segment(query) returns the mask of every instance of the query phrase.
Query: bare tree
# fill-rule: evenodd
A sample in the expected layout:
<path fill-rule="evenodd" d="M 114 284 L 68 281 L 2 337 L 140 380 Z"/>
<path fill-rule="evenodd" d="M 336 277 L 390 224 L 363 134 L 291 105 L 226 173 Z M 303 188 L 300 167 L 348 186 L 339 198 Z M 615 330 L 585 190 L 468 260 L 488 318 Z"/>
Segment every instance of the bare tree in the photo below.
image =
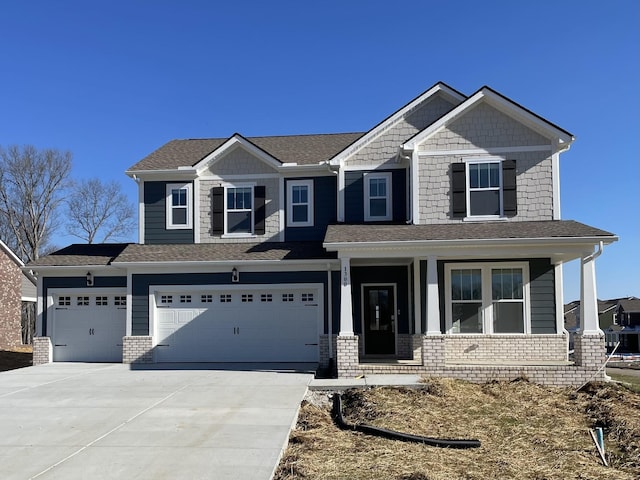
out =
<path fill-rule="evenodd" d="M 0 146 L 0 226 L 0 232 L 9 246 L 25 261 L 37 259 L 47 245 L 52 235 L 59 226 L 59 218 L 57 214 L 63 198 L 63 189 L 71 169 L 72 155 L 67 151 L 63 152 L 53 149 L 39 150 L 30 145 L 21 147 L 13 145 L 4 149 Z"/>
<path fill-rule="evenodd" d="M 94 243 L 98 237 L 101 242 L 123 238 L 129 234 L 135 226 L 135 209 L 121 190 L 120 185 L 113 181 L 109 182 L 103 182 L 97 178 L 75 182 L 67 201 L 68 213 L 67 233 L 82 239 L 89 243 Z"/>

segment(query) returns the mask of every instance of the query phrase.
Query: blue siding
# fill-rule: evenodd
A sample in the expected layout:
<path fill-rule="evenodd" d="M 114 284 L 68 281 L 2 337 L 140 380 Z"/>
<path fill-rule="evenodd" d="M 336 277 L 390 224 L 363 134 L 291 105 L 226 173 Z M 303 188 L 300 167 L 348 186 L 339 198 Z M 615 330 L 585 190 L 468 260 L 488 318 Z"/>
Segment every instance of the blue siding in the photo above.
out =
<path fill-rule="evenodd" d="M 167 285 L 243 285 L 262 284 L 266 285 L 312 283 L 318 283 L 323 285 L 324 307 L 324 322 L 323 329 L 326 333 L 327 325 L 328 300 L 327 289 L 327 271 L 317 272 L 241 272 L 239 283 L 231 283 L 231 273 L 200 273 L 178 274 L 141 274 L 132 276 L 132 336 L 149 335 L 149 287 Z"/>
<path fill-rule="evenodd" d="M 337 214 L 337 181 L 334 174 L 330 177 L 317 177 L 309 180 L 313 180 L 313 187 L 314 197 L 313 201 L 314 209 L 314 225 L 311 227 L 286 227 L 285 232 L 285 237 L 286 241 L 323 241 L 326 231 L 327 225 L 336 222 Z M 288 205 L 288 186 L 285 190 L 285 205 Z M 287 181 L 292 180 L 301 180 L 301 177 L 296 179 L 287 179 Z"/>
<path fill-rule="evenodd" d="M 529 259 L 531 326 L 531 334 L 556 334 L 555 303 L 555 283 L 554 268 L 549 259 Z M 438 279 L 439 286 L 441 331 L 445 332 L 445 313 L 447 306 L 445 302 L 445 286 L 444 267 L 445 263 L 464 263 L 464 261 L 438 261 Z M 426 262 L 421 260 L 421 291 L 426 293 Z M 465 262 L 513 262 L 514 259 L 484 260 L 469 260 Z M 423 292 L 421 301 L 424 309 L 426 300 Z"/>
<path fill-rule="evenodd" d="M 364 222 L 364 172 L 359 171 L 357 172 L 345 172 L 345 223 L 360 223 Z M 407 173 L 405 169 L 396 169 L 392 170 L 381 170 L 378 172 L 392 172 L 392 222 L 397 223 L 404 223 L 407 219 L 407 192 L 406 177 Z"/>
<path fill-rule="evenodd" d="M 85 276 L 80 277 L 43 277 L 43 296 L 42 301 L 45 306 L 49 289 L 68 288 L 85 288 L 89 290 L 92 288 L 119 287 L 126 288 L 127 284 L 127 277 L 119 276 L 94 277 L 94 287 L 87 287 L 87 281 Z M 46 337 L 47 311 L 45 307 L 42 316 L 42 335 Z"/>
<path fill-rule="evenodd" d="M 362 333 L 362 296 L 361 288 L 362 284 L 396 284 L 396 295 L 397 309 L 401 312 L 397 315 L 398 329 L 397 333 L 402 334 L 410 333 L 409 314 L 409 291 L 407 266 L 378 266 L 374 267 L 351 267 L 352 293 L 352 304 L 354 320 L 354 331 L 357 335 Z"/>
<path fill-rule="evenodd" d="M 192 229 L 188 229 L 166 230 L 166 185 L 173 182 L 144 182 L 144 242 L 147 244 L 163 244 L 194 243 L 194 235 Z M 194 203 L 197 199 L 192 199 Z"/>

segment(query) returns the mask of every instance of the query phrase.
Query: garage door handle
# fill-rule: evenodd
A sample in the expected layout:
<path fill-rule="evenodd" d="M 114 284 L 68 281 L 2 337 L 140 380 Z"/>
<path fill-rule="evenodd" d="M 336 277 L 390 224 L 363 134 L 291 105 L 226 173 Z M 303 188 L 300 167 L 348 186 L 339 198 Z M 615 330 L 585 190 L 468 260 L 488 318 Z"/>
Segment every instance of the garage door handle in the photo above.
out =
<path fill-rule="evenodd" d="M 168 346 L 166 347 L 170 346 L 170 344 L 157 344 L 157 346 L 164 346 L 162 347 L 166 346 Z"/>
<path fill-rule="evenodd" d="M 317 343 L 305 343 L 305 346 L 316 346 L 319 344 Z"/>
<path fill-rule="evenodd" d="M 54 346 L 56 347 L 67 346 L 67 344 L 55 344 Z"/>

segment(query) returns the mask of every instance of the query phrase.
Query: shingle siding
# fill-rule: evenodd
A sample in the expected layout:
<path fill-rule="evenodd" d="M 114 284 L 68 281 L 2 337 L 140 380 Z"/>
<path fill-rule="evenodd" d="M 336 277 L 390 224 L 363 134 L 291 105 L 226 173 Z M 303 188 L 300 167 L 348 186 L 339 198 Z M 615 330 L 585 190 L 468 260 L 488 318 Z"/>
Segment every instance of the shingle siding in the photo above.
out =
<path fill-rule="evenodd" d="M 181 183 L 179 182 L 145 182 L 144 187 L 144 231 L 145 243 L 150 244 L 179 243 L 194 243 L 193 229 L 178 229 L 166 230 L 166 186 L 170 183 Z"/>
<path fill-rule="evenodd" d="M 207 172 L 210 175 L 222 176 L 227 175 L 267 174 L 273 174 L 277 171 L 271 166 L 256 157 L 242 147 L 237 147 L 226 154 L 221 158 L 213 163 Z"/>

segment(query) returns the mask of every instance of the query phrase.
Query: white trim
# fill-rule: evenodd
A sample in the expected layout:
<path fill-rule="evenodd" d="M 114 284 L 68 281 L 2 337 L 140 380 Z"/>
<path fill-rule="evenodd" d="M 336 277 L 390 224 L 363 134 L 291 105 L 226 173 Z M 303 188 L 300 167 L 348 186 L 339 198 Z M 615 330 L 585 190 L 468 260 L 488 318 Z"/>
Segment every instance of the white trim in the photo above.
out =
<path fill-rule="evenodd" d="M 364 220 L 369 222 L 376 221 L 389 221 L 393 219 L 392 190 L 392 172 L 373 172 L 367 172 L 363 174 L 364 206 Z M 386 211 L 385 216 L 372 216 L 370 212 L 370 203 L 372 199 L 381 199 L 381 196 L 371 198 L 369 180 L 385 179 L 386 185 L 385 203 Z"/>
<path fill-rule="evenodd" d="M 464 220 L 478 220 L 482 221 L 499 219 L 504 217 L 503 200 L 503 184 L 502 163 L 503 159 L 499 157 L 473 157 L 464 159 L 465 167 L 465 182 L 466 210 L 467 214 Z M 471 215 L 471 192 L 495 191 L 499 191 L 499 214 L 495 215 Z M 482 164 L 498 164 L 499 182 L 499 187 L 479 187 L 472 189 L 470 183 L 470 165 L 479 165 Z"/>
<path fill-rule="evenodd" d="M 352 301 L 352 297 L 350 263 L 350 258 L 346 257 L 340 258 L 341 264 L 341 269 L 340 274 L 341 278 L 340 297 L 340 325 L 339 336 L 354 336 Z"/>
<path fill-rule="evenodd" d="M 365 304 L 364 289 L 367 287 L 392 287 L 394 299 L 392 312 L 394 343 L 394 352 L 389 354 L 369 354 L 372 355 L 381 355 L 398 356 L 398 311 L 397 284 L 392 282 L 375 282 L 373 283 L 363 283 L 360 285 L 361 311 L 361 316 L 362 348 L 363 355 L 366 355 L 366 340 L 365 317 Z"/>
<path fill-rule="evenodd" d="M 325 271 L 324 267 L 328 262 L 337 264 L 338 260 L 317 259 L 301 260 L 279 260 L 262 260 L 252 261 L 230 260 L 208 261 L 197 261 L 141 262 L 122 262 L 118 265 L 126 269 L 134 274 L 140 274 L 151 273 L 155 274 L 162 273 L 182 273 L 230 271 L 234 266 L 239 268 L 241 265 L 245 270 L 273 272 L 277 264 L 277 271 Z"/>
<path fill-rule="evenodd" d="M 44 301 L 43 277 L 38 275 L 36 288 L 37 292 L 36 313 L 36 327 L 35 336 L 42 336 L 43 313 L 45 306 Z M 47 330 L 47 335 L 51 336 L 48 329 Z"/>
<path fill-rule="evenodd" d="M 330 160 L 331 165 L 342 165 L 345 159 L 355 153 L 369 143 L 375 138 L 387 131 L 392 127 L 400 120 L 405 117 L 407 113 L 411 111 L 419 105 L 425 103 L 436 94 L 440 93 L 449 98 L 453 104 L 464 101 L 465 97 L 444 84 L 439 82 L 390 116 L 365 134 Z"/>
<path fill-rule="evenodd" d="M 560 333 L 565 331 L 564 326 L 564 301 L 563 278 L 563 263 L 558 263 L 554 265 L 555 298 L 556 332 Z"/>
<path fill-rule="evenodd" d="M 126 336 L 132 336 L 132 303 L 133 297 L 132 293 L 133 285 L 132 276 L 133 276 L 131 272 L 127 272 L 127 277 L 126 300 L 126 310 L 125 333 Z"/>
<path fill-rule="evenodd" d="M 145 220 L 145 213 L 144 192 L 144 188 L 145 182 L 141 179 L 138 185 L 138 233 L 139 237 L 138 239 L 138 243 L 143 244 L 145 243 L 145 230 L 144 226 Z"/>
<path fill-rule="evenodd" d="M 426 321 L 426 335 L 441 335 L 440 317 L 439 286 L 438 280 L 437 261 L 437 256 L 431 255 L 427 257 L 426 274 Z"/>
<path fill-rule="evenodd" d="M 465 335 L 524 335 L 531 334 L 530 278 L 528 262 L 495 262 L 467 263 L 447 262 L 444 267 L 445 309 L 445 322 L 446 334 L 456 335 L 460 334 Z M 509 269 L 507 268 L 522 269 L 523 283 L 523 332 L 499 333 L 493 333 L 493 307 L 491 277 L 492 269 Z M 482 333 L 461 333 L 453 332 L 451 286 L 451 272 L 455 269 L 481 269 L 482 298 L 474 303 L 481 303 L 481 309 Z"/>
<path fill-rule="evenodd" d="M 559 146 L 556 142 L 551 158 L 552 162 L 552 178 L 553 200 L 553 220 L 561 220 L 561 206 L 560 199 L 561 201 L 560 190 L 560 164 L 559 160 L 560 154 L 558 151 Z"/>
<path fill-rule="evenodd" d="M 286 205 L 286 227 L 310 227 L 314 226 L 314 180 L 286 180 L 286 187 L 287 196 Z M 293 221 L 293 187 L 307 187 L 307 200 L 306 204 L 307 210 L 307 220 L 303 222 L 300 221 L 296 222 Z"/>
<path fill-rule="evenodd" d="M 244 238 L 248 237 L 252 238 L 256 236 L 254 232 L 255 228 L 254 221 L 255 223 L 255 182 L 245 183 L 230 184 L 226 183 L 222 185 L 224 189 L 224 231 L 221 238 Z M 228 191 L 230 188 L 234 189 L 251 188 L 250 231 L 247 232 L 228 233 L 229 224 L 228 217 L 229 211 L 227 203 Z M 244 212 L 250 210 L 245 208 L 246 209 L 231 210 L 235 212 Z"/>
<path fill-rule="evenodd" d="M 410 197 L 410 204 L 411 212 L 410 217 L 413 225 L 417 225 L 421 223 L 420 194 L 420 168 L 418 155 L 415 149 L 412 153 L 411 164 L 409 171 L 410 171 L 410 182 L 407 183 Z"/>
<path fill-rule="evenodd" d="M 286 216 L 285 193 L 285 177 L 280 177 L 278 181 L 278 198 L 279 202 L 278 209 L 278 221 L 279 225 L 278 240 L 283 243 L 286 240 L 285 235 Z"/>
<path fill-rule="evenodd" d="M 388 163 L 366 164 L 367 165 L 361 164 L 353 166 L 345 166 L 341 169 L 345 171 L 345 172 L 349 172 L 383 170 L 399 170 L 406 169 L 406 165 L 402 164 L 394 163 L 386 162 Z"/>
<path fill-rule="evenodd" d="M 200 223 L 200 183 L 198 178 L 195 178 L 193 184 L 193 198 L 194 196 L 193 205 L 193 227 L 194 243 L 200 243 L 200 230 L 201 232 Z"/>
<path fill-rule="evenodd" d="M 192 183 L 166 183 L 165 200 L 165 228 L 168 230 L 188 230 L 193 228 L 193 190 Z M 174 206 L 172 203 L 172 190 L 186 190 L 186 206 Z M 172 219 L 173 208 L 185 208 L 186 212 L 186 224 L 173 224 Z"/>
<path fill-rule="evenodd" d="M 337 211 L 337 222 L 344 222 L 345 216 L 345 174 L 344 169 L 340 168 L 338 172 L 337 185 Z"/>
<path fill-rule="evenodd" d="M 223 175 L 202 175 L 197 178 L 204 180 L 210 181 L 233 182 L 235 181 L 248 182 L 255 180 L 272 179 L 279 178 L 283 177 L 281 175 L 276 173 L 277 174 L 245 174 Z"/>
<path fill-rule="evenodd" d="M 552 147 L 549 143 L 544 145 L 526 146 L 498 147 L 466 149 L 442 150 L 432 150 L 424 151 L 416 150 L 419 157 L 439 156 L 482 155 L 496 155 L 500 154 L 533 152 L 546 151 L 552 151 Z"/>

